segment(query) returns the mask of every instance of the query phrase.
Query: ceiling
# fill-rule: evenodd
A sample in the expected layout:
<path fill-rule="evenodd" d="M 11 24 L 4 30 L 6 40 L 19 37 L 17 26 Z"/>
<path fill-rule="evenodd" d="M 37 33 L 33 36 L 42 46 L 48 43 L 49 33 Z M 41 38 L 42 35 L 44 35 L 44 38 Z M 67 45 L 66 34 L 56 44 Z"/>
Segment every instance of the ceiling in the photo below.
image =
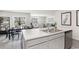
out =
<path fill-rule="evenodd" d="M 58 10 L 6 10 L 8 11 L 19 12 L 31 13 L 37 13 L 35 12 L 43 13 L 41 12 L 47 13 L 51 13 L 52 12 L 53 13 L 57 11 Z"/>
<path fill-rule="evenodd" d="M 49 15 L 55 15 L 57 11 L 58 10 L 1 10 L 3 11 L 7 11 L 10 12 L 8 11 L 13 12 L 19 12 L 28 13 L 35 14 L 39 14 L 42 15 L 40 14 Z"/>
<path fill-rule="evenodd" d="M 11 10 L 9 11 L 17 12 L 21 12 L 34 14 L 43 14 L 54 15 L 55 14 L 57 10 Z"/>

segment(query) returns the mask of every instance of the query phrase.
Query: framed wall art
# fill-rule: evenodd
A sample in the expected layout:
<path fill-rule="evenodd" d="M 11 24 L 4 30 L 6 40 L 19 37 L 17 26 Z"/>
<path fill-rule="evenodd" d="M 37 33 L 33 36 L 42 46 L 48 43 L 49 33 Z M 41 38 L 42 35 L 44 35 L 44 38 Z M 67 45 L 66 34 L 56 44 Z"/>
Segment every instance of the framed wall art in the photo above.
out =
<path fill-rule="evenodd" d="M 77 10 L 76 13 L 76 25 L 79 26 L 79 10 Z"/>
<path fill-rule="evenodd" d="M 63 12 L 65 13 L 61 13 L 61 25 L 71 26 L 71 12 Z"/>

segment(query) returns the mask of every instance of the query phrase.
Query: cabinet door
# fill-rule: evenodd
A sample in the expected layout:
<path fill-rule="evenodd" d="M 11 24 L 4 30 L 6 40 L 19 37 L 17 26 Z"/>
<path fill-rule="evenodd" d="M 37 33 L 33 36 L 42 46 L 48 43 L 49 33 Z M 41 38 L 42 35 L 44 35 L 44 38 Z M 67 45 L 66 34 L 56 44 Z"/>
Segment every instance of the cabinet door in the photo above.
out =
<path fill-rule="evenodd" d="M 50 41 L 49 42 L 49 49 L 64 49 L 64 36 Z"/>
<path fill-rule="evenodd" d="M 40 49 L 48 49 L 49 47 L 49 42 L 45 42 L 45 43 L 40 44 Z"/>
<path fill-rule="evenodd" d="M 36 46 L 29 47 L 26 49 L 40 49 L 40 45 L 34 45 Z"/>
<path fill-rule="evenodd" d="M 43 42 L 45 43 L 41 43 L 37 45 L 33 46 L 27 49 L 48 49 L 48 42 Z"/>

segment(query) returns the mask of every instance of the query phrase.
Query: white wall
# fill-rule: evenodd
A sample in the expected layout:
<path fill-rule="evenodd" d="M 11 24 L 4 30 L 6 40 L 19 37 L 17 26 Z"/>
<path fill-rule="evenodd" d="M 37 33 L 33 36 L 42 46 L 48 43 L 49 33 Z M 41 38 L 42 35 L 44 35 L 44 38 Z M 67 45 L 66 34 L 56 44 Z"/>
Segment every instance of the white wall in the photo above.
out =
<path fill-rule="evenodd" d="M 30 20 L 30 13 L 26 13 L 14 12 L 4 11 L 0 11 L 0 16 L 9 17 L 10 17 L 10 27 L 14 27 L 14 18 L 12 17 L 26 17 L 26 23 L 27 21 L 26 25 L 30 25 L 28 24 Z"/>
<path fill-rule="evenodd" d="M 77 26 L 76 25 L 76 11 L 75 10 L 59 10 L 61 11 L 57 11 L 56 14 L 56 20 L 58 24 L 58 28 L 67 28 L 65 29 L 69 28 L 67 29 L 71 28 L 73 31 L 73 39 L 79 40 L 79 27 Z M 72 22 L 71 21 L 72 25 L 70 26 L 62 26 L 61 23 L 61 13 L 66 12 L 70 12 L 71 11 L 72 15 L 71 13 L 72 18 L 71 16 Z"/>

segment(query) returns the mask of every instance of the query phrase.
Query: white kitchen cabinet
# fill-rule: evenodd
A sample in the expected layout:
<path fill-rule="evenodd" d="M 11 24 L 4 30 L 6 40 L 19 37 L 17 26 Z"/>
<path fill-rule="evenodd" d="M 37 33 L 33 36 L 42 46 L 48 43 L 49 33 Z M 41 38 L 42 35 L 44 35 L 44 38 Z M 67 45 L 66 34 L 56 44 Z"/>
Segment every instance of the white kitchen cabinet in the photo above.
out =
<path fill-rule="evenodd" d="M 48 43 L 50 42 L 45 42 L 40 44 L 30 47 L 28 48 L 30 49 L 48 49 L 49 47 Z"/>
<path fill-rule="evenodd" d="M 60 37 L 56 39 L 53 40 L 53 39 L 49 41 L 49 49 L 64 49 L 64 36 L 63 36 L 61 37 Z"/>
<path fill-rule="evenodd" d="M 60 37 L 56 39 L 51 39 L 53 40 L 48 41 L 35 45 L 31 47 L 27 47 L 30 49 L 64 49 L 64 36 L 62 37 Z"/>
<path fill-rule="evenodd" d="M 26 41 L 26 48 L 31 49 L 64 49 L 64 33 L 60 33 L 52 36 L 48 36 L 36 39 L 28 41 Z"/>
<path fill-rule="evenodd" d="M 51 40 L 34 45 L 36 45 L 30 46 L 29 47 L 27 46 L 27 48 L 29 48 L 29 49 L 64 49 L 64 36 L 55 39 L 51 39 Z M 42 39 L 42 38 L 41 38 Z M 28 44 L 27 45 L 28 45 Z"/>

